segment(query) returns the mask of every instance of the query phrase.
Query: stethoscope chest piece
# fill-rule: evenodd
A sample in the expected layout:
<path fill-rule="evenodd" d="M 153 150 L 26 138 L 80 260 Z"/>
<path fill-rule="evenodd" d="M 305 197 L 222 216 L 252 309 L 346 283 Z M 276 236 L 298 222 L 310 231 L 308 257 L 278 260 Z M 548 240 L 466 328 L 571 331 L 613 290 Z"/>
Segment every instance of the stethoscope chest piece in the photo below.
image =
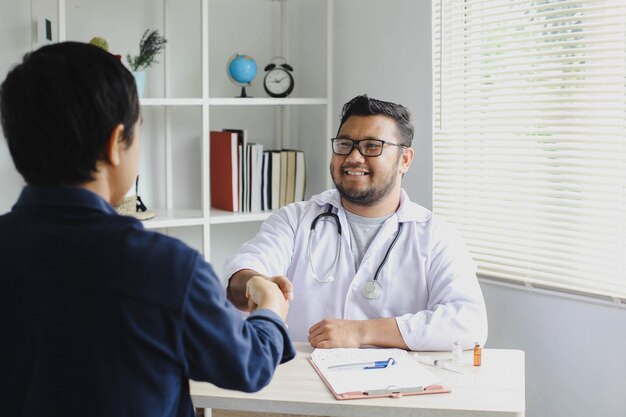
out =
<path fill-rule="evenodd" d="M 376 280 L 372 280 L 367 282 L 362 286 L 361 291 L 364 297 L 371 299 L 376 299 L 381 295 L 382 291 L 382 287 Z"/>

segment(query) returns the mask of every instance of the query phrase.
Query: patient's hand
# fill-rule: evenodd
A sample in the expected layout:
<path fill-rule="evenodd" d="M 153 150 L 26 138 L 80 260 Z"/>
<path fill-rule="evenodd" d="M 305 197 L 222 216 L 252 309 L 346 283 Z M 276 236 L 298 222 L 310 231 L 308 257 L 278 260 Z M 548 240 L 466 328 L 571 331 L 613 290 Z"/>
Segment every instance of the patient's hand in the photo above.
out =
<path fill-rule="evenodd" d="M 268 280 L 276 284 L 279 288 L 283 294 L 286 301 L 293 301 L 293 286 L 291 282 L 287 277 L 283 276 L 274 276 L 272 277 L 267 277 Z"/>
<path fill-rule="evenodd" d="M 259 308 L 268 309 L 275 312 L 284 322 L 288 312 L 289 305 L 283 294 L 278 287 L 262 277 L 258 276 L 254 276 L 246 282 L 246 297 L 248 300 L 248 310 L 253 311 Z"/>

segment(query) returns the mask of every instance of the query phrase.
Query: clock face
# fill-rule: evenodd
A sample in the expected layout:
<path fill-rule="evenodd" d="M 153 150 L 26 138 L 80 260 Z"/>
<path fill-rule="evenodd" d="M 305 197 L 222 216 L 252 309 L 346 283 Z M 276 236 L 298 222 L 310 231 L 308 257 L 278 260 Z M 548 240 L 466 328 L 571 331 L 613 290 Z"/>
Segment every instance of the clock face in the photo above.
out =
<path fill-rule="evenodd" d="M 267 93 L 272 97 L 285 97 L 292 92 L 294 85 L 294 81 L 292 75 L 285 69 L 278 67 L 270 70 L 266 75 L 264 81 L 264 87 Z"/>

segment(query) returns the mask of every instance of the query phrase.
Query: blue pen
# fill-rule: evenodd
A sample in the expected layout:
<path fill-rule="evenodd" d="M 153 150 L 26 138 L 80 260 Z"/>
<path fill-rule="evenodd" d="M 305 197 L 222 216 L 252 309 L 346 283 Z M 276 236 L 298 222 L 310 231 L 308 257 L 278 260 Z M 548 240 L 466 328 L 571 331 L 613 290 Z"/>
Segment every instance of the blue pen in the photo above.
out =
<path fill-rule="evenodd" d="M 364 370 L 377 369 L 383 369 L 396 364 L 396 360 L 393 358 L 389 358 L 386 360 L 370 362 L 352 363 L 335 365 L 327 367 L 330 370 L 349 370 L 360 369 Z"/>

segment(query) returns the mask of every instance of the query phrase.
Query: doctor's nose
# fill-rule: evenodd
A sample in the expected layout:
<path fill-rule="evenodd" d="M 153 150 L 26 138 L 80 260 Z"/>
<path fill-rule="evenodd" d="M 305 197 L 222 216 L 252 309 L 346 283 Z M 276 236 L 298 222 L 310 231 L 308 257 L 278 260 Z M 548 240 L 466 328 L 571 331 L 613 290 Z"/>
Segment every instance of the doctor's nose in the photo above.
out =
<path fill-rule="evenodd" d="M 347 155 L 346 154 L 345 160 L 348 161 L 358 162 L 360 163 L 365 161 L 365 157 L 362 155 L 357 146 L 354 146 L 351 152 Z"/>

